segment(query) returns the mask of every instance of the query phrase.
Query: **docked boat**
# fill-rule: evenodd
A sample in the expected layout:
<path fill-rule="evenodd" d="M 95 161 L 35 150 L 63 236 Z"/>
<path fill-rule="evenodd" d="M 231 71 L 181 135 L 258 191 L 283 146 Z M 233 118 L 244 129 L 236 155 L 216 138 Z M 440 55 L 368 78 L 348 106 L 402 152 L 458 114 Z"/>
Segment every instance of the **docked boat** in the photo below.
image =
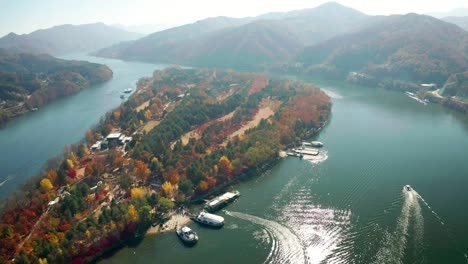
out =
<path fill-rule="evenodd" d="M 308 142 L 302 142 L 302 148 L 307 147 L 313 147 L 318 148 L 323 147 L 323 143 L 319 141 L 311 141 L 310 143 Z"/>
<path fill-rule="evenodd" d="M 405 185 L 404 187 L 404 191 L 405 190 L 409 192 L 413 190 L 412 189 L 410 185 Z"/>
<path fill-rule="evenodd" d="M 215 227 L 222 227 L 224 224 L 224 218 L 220 216 L 213 214 L 208 213 L 203 211 L 204 212 L 200 212 L 197 216 L 191 219 L 201 224 L 210 226 Z"/>
<path fill-rule="evenodd" d="M 405 92 L 406 95 L 411 98 L 424 105 L 427 105 L 428 103 L 428 101 L 427 100 L 423 100 L 419 98 L 416 94 L 409 92 Z"/>
<path fill-rule="evenodd" d="M 120 98 L 123 99 L 126 97 L 124 95 L 120 95 Z"/>
<path fill-rule="evenodd" d="M 313 147 L 319 147 L 317 148 L 323 147 L 323 143 L 319 141 L 312 141 L 310 142 Z"/>
<path fill-rule="evenodd" d="M 205 209 L 209 212 L 213 212 L 222 208 L 239 197 L 240 196 L 240 192 L 236 191 L 232 192 L 227 192 L 224 194 L 206 202 Z"/>
<path fill-rule="evenodd" d="M 189 245 L 193 245 L 198 242 L 198 237 L 197 233 L 192 230 L 188 227 L 186 226 L 181 227 L 183 228 L 177 227 L 176 229 L 176 233 L 178 236 L 185 244 Z"/>
<path fill-rule="evenodd" d="M 128 88 L 124 90 L 124 93 L 128 93 L 132 92 L 132 88 Z"/>
<path fill-rule="evenodd" d="M 307 155 L 316 156 L 321 152 L 317 149 L 293 149 L 293 152 L 299 155 Z"/>

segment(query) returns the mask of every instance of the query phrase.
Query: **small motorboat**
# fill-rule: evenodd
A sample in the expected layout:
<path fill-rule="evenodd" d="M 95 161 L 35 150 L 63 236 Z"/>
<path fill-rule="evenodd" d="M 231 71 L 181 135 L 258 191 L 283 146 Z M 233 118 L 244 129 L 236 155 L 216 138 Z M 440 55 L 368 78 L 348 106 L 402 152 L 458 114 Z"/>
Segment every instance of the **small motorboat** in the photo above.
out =
<path fill-rule="evenodd" d="M 409 192 L 413 190 L 412 189 L 410 185 L 405 185 L 404 187 L 404 191 L 405 190 Z"/>
<path fill-rule="evenodd" d="M 124 90 L 124 93 L 131 93 L 132 92 L 132 88 L 128 88 Z"/>
<path fill-rule="evenodd" d="M 176 229 L 176 233 L 181 240 L 186 244 L 188 245 L 192 245 L 196 244 L 198 240 L 198 236 L 197 233 L 192 230 L 187 226 L 183 226 L 182 228 L 178 227 Z"/>
<path fill-rule="evenodd" d="M 123 99 L 126 97 L 122 94 L 121 96 L 120 94 L 120 98 Z"/>

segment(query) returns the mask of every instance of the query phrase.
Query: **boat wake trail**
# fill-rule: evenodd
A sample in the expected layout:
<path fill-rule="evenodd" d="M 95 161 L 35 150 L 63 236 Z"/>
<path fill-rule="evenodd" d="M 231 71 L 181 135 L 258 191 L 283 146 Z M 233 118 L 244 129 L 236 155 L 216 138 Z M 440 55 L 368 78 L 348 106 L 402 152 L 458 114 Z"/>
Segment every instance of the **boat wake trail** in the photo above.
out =
<path fill-rule="evenodd" d="M 305 263 L 306 261 L 304 250 L 299 238 L 285 226 L 276 222 L 251 215 L 238 212 L 226 211 L 226 214 L 235 217 L 261 225 L 268 234 L 271 242 L 271 248 L 268 256 L 264 263 Z"/>
<path fill-rule="evenodd" d="M 1 182 L 0 183 L 0 187 L 1 187 L 7 182 L 13 179 L 15 177 L 13 176 L 9 175 Z"/>
<path fill-rule="evenodd" d="M 304 155 L 303 159 L 306 160 L 307 160 L 313 164 L 318 164 L 328 159 L 328 153 L 329 152 L 321 150 L 317 156 L 305 155 Z"/>
<path fill-rule="evenodd" d="M 417 193 L 413 190 L 409 191 L 403 190 L 404 201 L 401 213 L 397 221 L 397 226 L 393 233 L 386 232 L 384 236 L 383 244 L 377 253 L 374 263 L 403 263 L 403 260 L 407 243 L 408 231 L 410 224 L 410 219 L 413 215 L 415 221 L 414 230 L 415 233 L 413 237 L 416 249 L 421 248 L 423 241 L 423 233 L 424 229 L 423 225 L 424 223 L 420 205 L 417 198 Z"/>

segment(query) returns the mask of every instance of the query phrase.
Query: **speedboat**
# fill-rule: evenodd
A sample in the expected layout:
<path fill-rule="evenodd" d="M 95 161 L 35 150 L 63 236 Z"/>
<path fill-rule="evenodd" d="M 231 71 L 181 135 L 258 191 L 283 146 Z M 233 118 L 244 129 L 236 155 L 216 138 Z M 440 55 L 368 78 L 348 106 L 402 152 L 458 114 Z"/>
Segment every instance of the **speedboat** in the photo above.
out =
<path fill-rule="evenodd" d="M 130 93 L 132 90 L 132 88 L 128 88 L 124 90 L 124 93 Z"/>
<path fill-rule="evenodd" d="M 410 185 L 405 185 L 404 187 L 404 191 L 405 190 L 409 192 L 413 190 L 412 189 Z"/>
<path fill-rule="evenodd" d="M 198 236 L 197 233 L 192 230 L 187 226 L 183 226 L 182 228 L 177 227 L 176 229 L 176 233 L 181 240 L 186 244 L 188 245 L 192 245 L 196 244 L 198 240 Z"/>

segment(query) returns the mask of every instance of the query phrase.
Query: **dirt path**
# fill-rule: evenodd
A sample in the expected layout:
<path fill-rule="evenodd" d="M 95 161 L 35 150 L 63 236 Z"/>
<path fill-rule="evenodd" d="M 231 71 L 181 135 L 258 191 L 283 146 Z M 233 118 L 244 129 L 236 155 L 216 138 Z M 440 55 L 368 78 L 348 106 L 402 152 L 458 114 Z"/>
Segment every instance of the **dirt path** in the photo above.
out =
<path fill-rule="evenodd" d="M 150 102 L 150 100 L 147 101 L 143 103 L 134 110 L 137 112 L 137 113 L 142 110 L 149 106 Z"/>
<path fill-rule="evenodd" d="M 266 119 L 273 115 L 274 115 L 274 111 L 268 106 L 262 108 L 261 107 L 255 116 L 254 116 L 253 120 L 250 121 L 239 129 L 228 136 L 228 140 L 230 140 L 235 137 L 237 136 L 241 137 L 247 130 L 255 127 L 259 124 L 262 119 Z"/>

